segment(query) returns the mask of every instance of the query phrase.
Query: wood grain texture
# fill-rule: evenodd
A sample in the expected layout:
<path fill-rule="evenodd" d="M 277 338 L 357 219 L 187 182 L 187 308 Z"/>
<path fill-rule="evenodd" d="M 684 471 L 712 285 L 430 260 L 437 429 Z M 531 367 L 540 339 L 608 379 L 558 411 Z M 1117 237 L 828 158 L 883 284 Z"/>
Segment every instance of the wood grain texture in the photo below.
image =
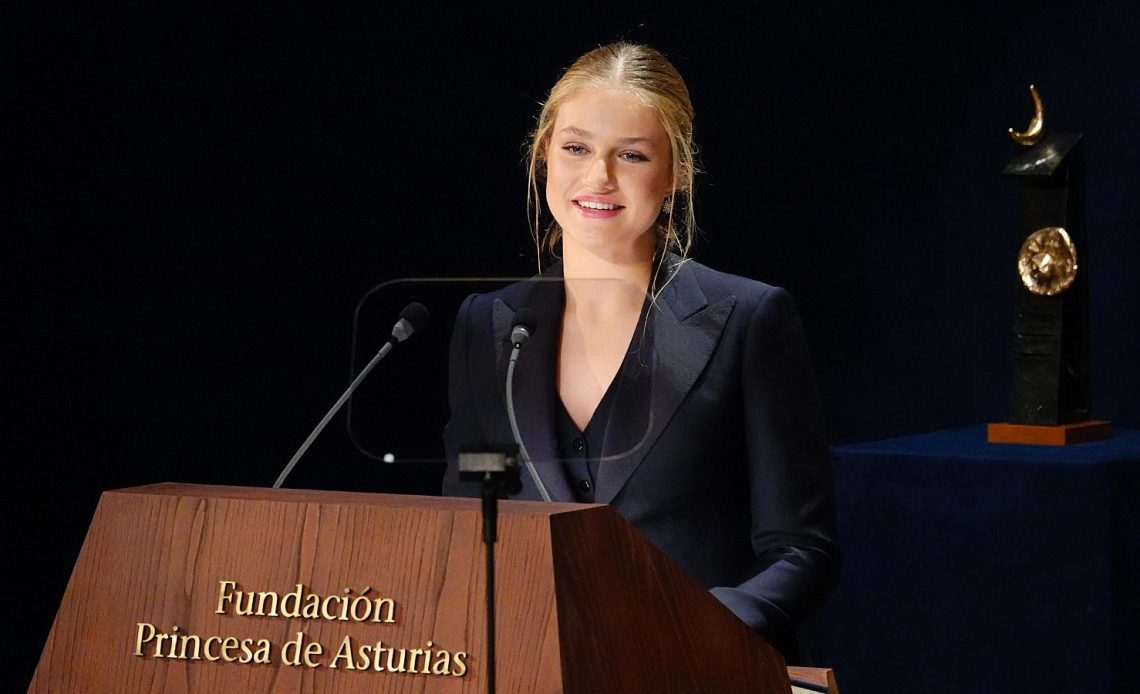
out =
<path fill-rule="evenodd" d="M 823 668 L 796 666 L 788 666 L 788 673 L 791 680 L 809 683 L 817 687 L 821 687 L 826 688 L 827 694 L 840 694 L 836 678 L 833 670 L 829 668 Z"/>
<path fill-rule="evenodd" d="M 699 692 L 789 692 L 789 683 L 783 657 L 607 505 L 552 517 L 560 636 L 563 649 L 563 674 L 567 692 L 620 691 Z"/>
<path fill-rule="evenodd" d="M 36 692 L 314 692 L 484 692 L 484 560 L 478 500 L 166 484 L 107 492 L 102 496 L 29 691 Z M 504 692 L 636 691 L 649 683 L 672 682 L 667 691 L 731 691 L 706 679 L 733 668 L 732 682 L 776 681 L 784 670 L 771 649 L 607 507 L 504 501 L 500 513 L 500 540 L 496 547 L 499 689 Z M 234 580 L 243 591 L 290 593 L 298 583 L 319 596 L 343 595 L 346 588 L 396 600 L 395 623 L 382 623 L 216 613 L 221 580 Z M 140 621 L 169 634 L 176 624 L 182 634 L 270 640 L 272 663 L 247 664 L 166 658 L 133 655 Z M 468 653 L 465 676 L 352 670 L 328 666 L 346 635 L 357 644 Z M 299 633 L 325 647 L 317 668 L 282 664 L 280 647 Z M 780 688 L 747 687 L 747 691 L 789 691 L 786 676 Z"/>

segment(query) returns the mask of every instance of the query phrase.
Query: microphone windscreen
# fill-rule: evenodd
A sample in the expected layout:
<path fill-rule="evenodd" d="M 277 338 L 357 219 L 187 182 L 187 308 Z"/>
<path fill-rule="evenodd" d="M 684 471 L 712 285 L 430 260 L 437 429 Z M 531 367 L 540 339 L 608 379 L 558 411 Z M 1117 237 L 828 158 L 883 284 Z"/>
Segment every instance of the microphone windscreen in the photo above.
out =
<path fill-rule="evenodd" d="M 515 315 L 513 322 L 515 326 L 524 326 L 532 337 L 535 332 L 537 320 L 536 315 L 533 309 L 529 307 L 524 307 L 519 309 Z"/>
<path fill-rule="evenodd" d="M 400 314 L 400 319 L 406 320 L 411 326 L 409 333 L 421 331 L 428 323 L 430 316 L 428 309 L 421 303 L 417 302 L 412 302 L 405 307 Z"/>
<path fill-rule="evenodd" d="M 535 331 L 536 318 L 533 310 L 528 307 L 524 307 L 517 311 L 514 318 L 510 338 L 511 343 L 518 349 L 529 340 Z"/>

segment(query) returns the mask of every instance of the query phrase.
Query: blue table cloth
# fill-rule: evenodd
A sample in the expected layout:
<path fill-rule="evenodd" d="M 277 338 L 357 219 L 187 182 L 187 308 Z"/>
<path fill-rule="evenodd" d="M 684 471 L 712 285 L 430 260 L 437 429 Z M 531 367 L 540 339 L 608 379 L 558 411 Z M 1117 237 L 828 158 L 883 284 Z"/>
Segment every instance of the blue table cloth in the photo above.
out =
<path fill-rule="evenodd" d="M 840 587 L 812 629 L 816 662 L 836 669 L 842 692 L 1140 692 L 1136 670 L 1140 660 L 1140 432 L 1118 432 L 1111 440 L 1065 447 L 986 444 L 984 426 L 835 447 L 833 454 L 845 565 Z"/>

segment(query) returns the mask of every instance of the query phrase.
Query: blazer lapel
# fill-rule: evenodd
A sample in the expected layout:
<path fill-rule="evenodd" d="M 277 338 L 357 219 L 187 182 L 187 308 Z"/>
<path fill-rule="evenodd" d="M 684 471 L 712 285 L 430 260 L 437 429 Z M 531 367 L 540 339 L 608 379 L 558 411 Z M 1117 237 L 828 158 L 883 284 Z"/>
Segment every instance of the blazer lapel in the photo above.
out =
<path fill-rule="evenodd" d="M 570 489 L 558 457 L 555 439 L 555 389 L 552 384 L 564 302 L 564 291 L 561 268 L 559 264 L 548 269 L 543 275 L 528 282 L 525 292 L 510 305 L 499 299 L 493 305 L 493 332 L 496 343 L 498 380 L 505 403 L 505 389 L 507 370 L 511 351 L 510 334 L 517 310 L 525 306 L 534 310 L 537 323 L 534 334 L 521 351 L 514 374 L 514 403 L 520 436 L 540 478 L 554 501 L 574 501 L 575 497 Z M 522 473 L 525 497 L 540 499 L 525 469 Z"/>
<path fill-rule="evenodd" d="M 621 388 L 615 395 L 599 465 L 595 500 L 599 503 L 611 503 L 653 446 L 705 368 L 718 342 L 735 304 L 735 297 L 729 296 L 709 306 L 689 264 L 682 264 L 649 309 L 646 328 L 635 358 L 628 359 L 622 375 Z"/>

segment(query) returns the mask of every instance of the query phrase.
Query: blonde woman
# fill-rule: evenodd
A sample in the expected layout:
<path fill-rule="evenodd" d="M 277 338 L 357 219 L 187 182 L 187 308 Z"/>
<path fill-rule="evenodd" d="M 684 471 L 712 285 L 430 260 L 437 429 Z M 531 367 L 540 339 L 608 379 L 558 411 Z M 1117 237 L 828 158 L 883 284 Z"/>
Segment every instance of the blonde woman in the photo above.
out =
<path fill-rule="evenodd" d="M 566 70 L 544 103 L 530 142 L 530 194 L 537 243 L 561 259 L 529 281 L 467 299 L 458 313 L 450 353 L 450 421 L 444 434 L 449 463 L 443 486 L 447 495 L 479 495 L 478 488 L 460 480 L 455 466 L 457 451 L 512 441 L 503 393 L 510 332 L 517 310 L 533 309 L 538 327 L 519 360 L 514 381 L 520 434 L 546 490 L 555 501 L 608 503 L 739 616 L 795 661 L 799 658 L 795 627 L 835 587 L 839 565 L 831 475 L 815 387 L 799 317 L 789 295 L 781 289 L 709 269 L 687 258 L 693 229 L 693 111 L 684 80 L 659 52 L 644 46 L 618 42 L 588 52 Z M 524 473 L 521 498 L 539 499 L 537 487 Z M 547 212 L 552 220 L 544 231 L 539 224 Z"/>

